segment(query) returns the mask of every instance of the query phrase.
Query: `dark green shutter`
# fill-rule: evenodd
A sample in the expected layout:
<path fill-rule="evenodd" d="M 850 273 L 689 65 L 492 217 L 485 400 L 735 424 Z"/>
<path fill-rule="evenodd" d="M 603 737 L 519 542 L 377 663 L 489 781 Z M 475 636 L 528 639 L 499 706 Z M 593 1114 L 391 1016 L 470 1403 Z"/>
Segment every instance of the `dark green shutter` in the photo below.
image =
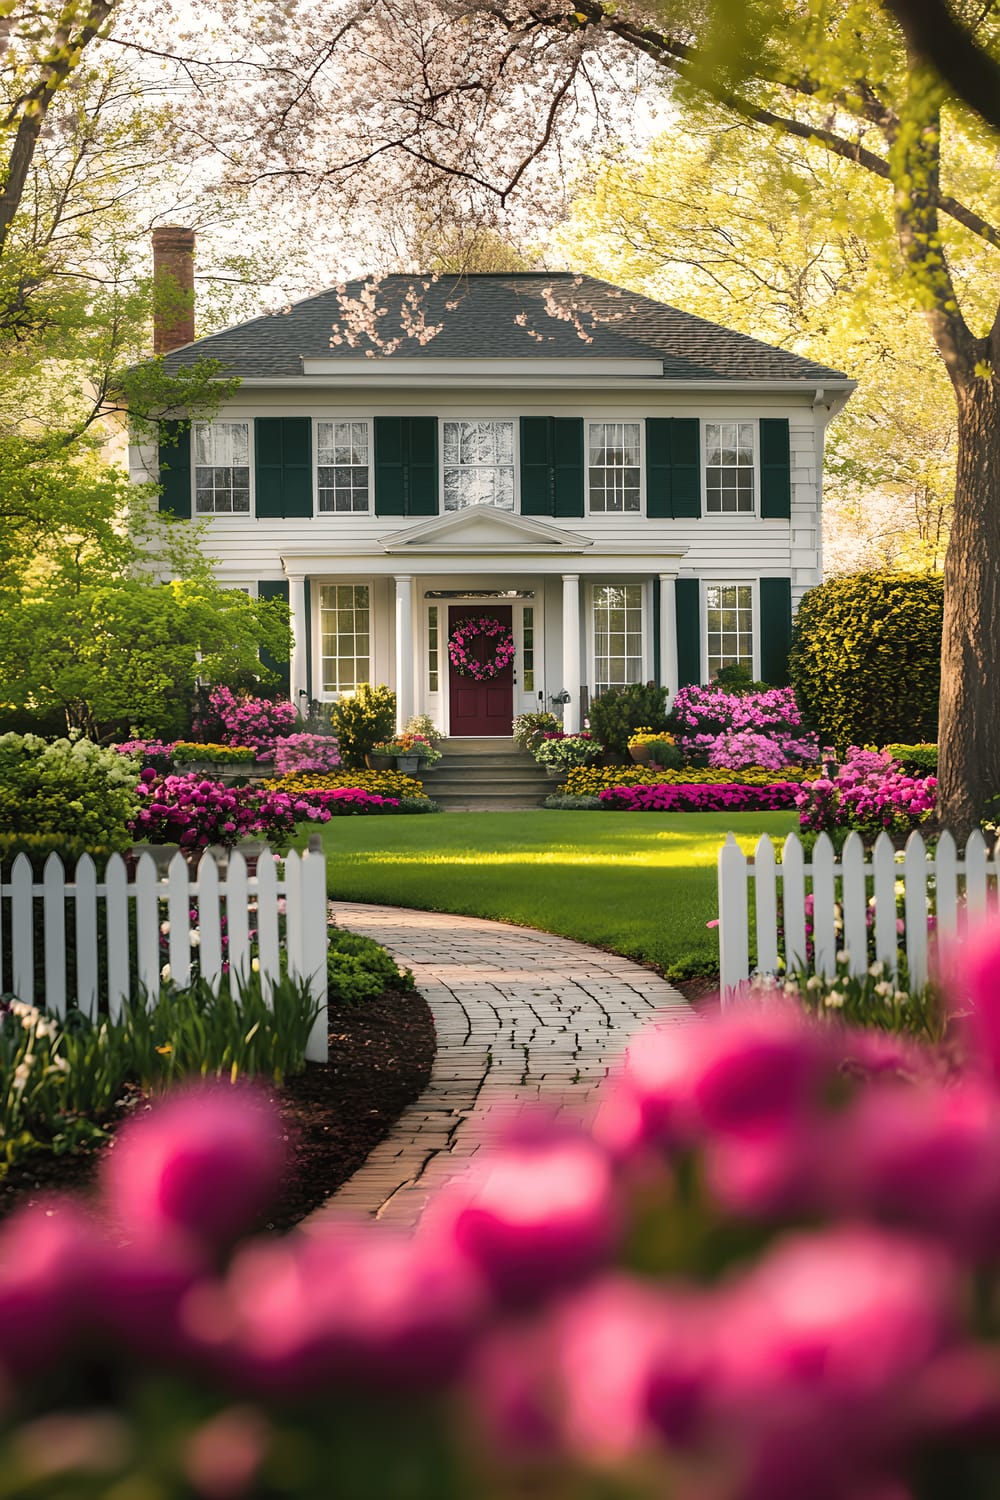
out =
<path fill-rule="evenodd" d="M 791 602 L 791 579 L 786 577 L 760 578 L 759 587 L 760 609 L 760 679 L 772 686 L 780 687 L 789 684 L 788 658 L 791 642 L 792 619 Z"/>
<path fill-rule="evenodd" d="M 521 416 L 520 421 L 520 506 L 522 515 L 535 516 L 552 516 L 554 512 L 554 499 L 552 481 L 552 419 L 544 416 Z"/>
<path fill-rule="evenodd" d="M 403 419 L 398 417 L 378 417 L 374 418 L 375 510 L 377 515 L 405 515 L 404 453 L 403 440 Z"/>
<path fill-rule="evenodd" d="M 700 584 L 698 579 L 683 578 L 675 581 L 675 599 L 678 677 L 678 687 L 702 682 L 701 642 Z"/>
<path fill-rule="evenodd" d="M 789 427 L 788 419 L 763 419 L 759 421 L 760 438 L 761 518 L 790 519 L 791 483 Z"/>
<path fill-rule="evenodd" d="M 282 493 L 282 418 L 256 418 L 254 424 L 255 495 L 255 508 L 257 517 L 270 518 L 283 518 Z"/>
<path fill-rule="evenodd" d="M 699 518 L 701 514 L 701 479 L 700 424 L 697 418 L 686 419 L 674 418 L 672 422 L 672 461 L 671 468 L 672 512 L 673 518 Z"/>
<path fill-rule="evenodd" d="M 553 515 L 562 518 L 582 518 L 584 514 L 584 435 L 583 420 L 579 418 L 552 418 L 553 444 Z"/>
<path fill-rule="evenodd" d="M 523 416 L 520 420 L 520 509 L 522 515 L 582 518 L 584 514 L 584 439 L 583 420 L 579 418 L 558 418 L 546 416 Z"/>
<path fill-rule="evenodd" d="M 311 419 L 307 417 L 282 417 L 282 486 L 283 514 L 285 518 L 302 517 L 311 518 L 314 514 L 312 471 L 312 430 Z"/>
<path fill-rule="evenodd" d="M 433 516 L 438 514 L 438 467 L 437 462 L 438 422 L 436 417 L 411 417 L 404 420 L 408 430 L 408 464 L 406 502 L 406 514 L 413 516 Z"/>
<path fill-rule="evenodd" d="M 313 513 L 311 418 L 255 418 L 255 462 L 256 516 L 266 518 L 311 517 Z"/>
<path fill-rule="evenodd" d="M 287 580 L 261 580 L 258 584 L 258 598 L 266 600 L 281 599 L 289 603 L 289 584 Z M 290 693 L 290 661 L 278 662 L 267 650 L 261 650 L 260 655 L 261 665 L 277 674 L 286 695 Z"/>
<path fill-rule="evenodd" d="M 437 442 L 437 419 L 433 417 L 375 417 L 374 422 L 375 491 L 375 513 L 381 516 L 434 515 L 438 513 Z"/>
<path fill-rule="evenodd" d="M 671 518 L 671 419 L 648 418 L 645 425 L 646 453 L 646 479 L 647 515 L 651 518 Z"/>
<path fill-rule="evenodd" d="M 192 512 L 191 479 L 191 437 L 190 426 L 176 421 L 163 421 L 162 426 L 171 437 L 172 441 L 160 443 L 158 455 L 161 491 L 159 499 L 159 509 L 182 518 L 191 518 Z"/>
<path fill-rule="evenodd" d="M 647 515 L 652 518 L 699 518 L 701 514 L 701 483 L 700 424 L 698 418 L 650 418 L 646 420 Z"/>

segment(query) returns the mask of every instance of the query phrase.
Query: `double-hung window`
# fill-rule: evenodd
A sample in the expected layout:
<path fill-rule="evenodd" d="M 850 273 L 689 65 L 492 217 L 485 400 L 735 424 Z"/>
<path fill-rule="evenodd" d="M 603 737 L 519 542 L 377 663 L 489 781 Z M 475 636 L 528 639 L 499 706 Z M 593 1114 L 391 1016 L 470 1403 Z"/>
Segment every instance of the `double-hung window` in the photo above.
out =
<path fill-rule="evenodd" d="M 593 592 L 593 616 L 595 664 L 594 691 L 599 694 L 609 689 L 643 681 L 642 585 L 597 585 Z"/>
<path fill-rule="evenodd" d="M 514 452 L 514 422 L 510 420 L 447 421 L 443 423 L 444 510 L 454 511 L 474 505 L 488 504 L 507 511 L 514 511 L 515 481 Z"/>
<path fill-rule="evenodd" d="M 745 665 L 753 674 L 753 590 L 751 584 L 708 584 L 705 591 L 706 613 L 708 681 L 713 680 L 720 669 L 733 665 Z"/>
<path fill-rule="evenodd" d="M 195 510 L 197 514 L 250 514 L 250 475 L 249 426 L 247 422 L 215 421 L 193 423 L 193 461 L 195 481 Z"/>
<path fill-rule="evenodd" d="M 640 509 L 640 463 L 641 431 L 639 422 L 589 422 L 588 427 L 588 466 L 589 506 L 591 513 L 638 513 Z"/>
<path fill-rule="evenodd" d="M 370 594 L 369 585 L 331 584 L 320 586 L 320 632 L 323 693 L 353 692 L 360 684 L 371 680 Z"/>
<path fill-rule="evenodd" d="M 706 508 L 709 513 L 752 513 L 755 509 L 755 480 L 754 441 L 755 423 L 751 421 L 710 421 L 705 423 L 706 463 L 705 474 Z"/>
<path fill-rule="evenodd" d="M 365 513 L 369 512 L 370 476 L 370 429 L 367 420 L 317 421 L 318 508 L 320 512 Z"/>

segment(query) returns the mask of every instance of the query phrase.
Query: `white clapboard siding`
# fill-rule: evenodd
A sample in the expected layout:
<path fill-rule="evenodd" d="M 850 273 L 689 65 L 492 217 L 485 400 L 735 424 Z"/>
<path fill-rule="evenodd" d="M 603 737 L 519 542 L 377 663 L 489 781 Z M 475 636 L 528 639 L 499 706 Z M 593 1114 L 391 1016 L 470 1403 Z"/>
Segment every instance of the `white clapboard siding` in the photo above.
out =
<path fill-rule="evenodd" d="M 254 966 L 251 930 L 257 933 L 257 958 L 267 999 L 280 976 L 283 945 L 290 976 L 308 980 L 312 997 L 320 1008 L 306 1048 L 309 1061 L 327 1061 L 327 916 L 325 859 L 320 849 L 288 854 L 281 878 L 273 855 L 265 848 L 252 878 L 240 850 L 233 851 L 223 871 L 213 854 L 205 852 L 194 873 L 179 853 L 162 876 L 151 854 L 140 855 L 131 878 L 121 855 L 111 855 L 101 879 L 89 854 L 69 872 L 55 853 L 47 857 L 41 881 L 35 882 L 29 858 L 18 854 L 7 879 L 0 881 L 0 988 L 29 1004 L 38 1002 L 61 1016 L 72 1003 L 93 1018 L 103 1010 L 116 1019 L 133 992 L 152 1002 L 160 989 L 163 958 L 162 923 L 168 923 L 165 947 L 172 980 L 179 986 L 189 983 L 195 958 L 201 975 L 217 992 L 224 980 L 222 912 L 225 916 L 231 988 L 234 996 Z M 74 953 L 67 953 L 67 930 L 75 933 Z M 281 902 L 286 912 L 283 924 L 278 915 Z M 42 936 L 36 945 L 36 922 Z M 197 948 L 190 937 L 197 930 Z"/>
<path fill-rule="evenodd" d="M 750 982 L 749 881 L 755 882 L 754 905 L 757 926 L 756 971 L 773 974 L 779 969 L 778 929 L 784 929 L 784 961 L 788 971 L 806 970 L 807 898 L 812 897 L 812 971 L 831 979 L 836 973 L 837 953 L 846 951 L 849 973 L 863 976 L 872 956 L 883 962 L 892 978 L 898 977 L 904 955 L 912 988 L 924 985 L 930 972 L 931 942 L 928 925 L 932 879 L 937 917 L 934 930 L 946 941 L 960 937 L 967 925 L 999 910 L 1000 844 L 991 859 L 981 833 L 973 832 L 960 859 L 951 833 L 942 833 L 935 853 L 929 853 L 921 835 L 914 831 L 899 859 L 888 835 L 880 834 L 868 860 L 859 835 L 850 833 L 839 861 L 826 834 L 819 835 L 809 864 L 796 834 L 786 837 L 780 862 L 768 837 L 759 839 L 753 858 L 746 857 L 730 832 L 718 856 L 720 987 L 724 1004 L 738 996 Z M 902 882 L 902 924 L 897 919 L 897 882 Z M 874 896 L 874 925 L 869 929 L 868 912 Z"/>

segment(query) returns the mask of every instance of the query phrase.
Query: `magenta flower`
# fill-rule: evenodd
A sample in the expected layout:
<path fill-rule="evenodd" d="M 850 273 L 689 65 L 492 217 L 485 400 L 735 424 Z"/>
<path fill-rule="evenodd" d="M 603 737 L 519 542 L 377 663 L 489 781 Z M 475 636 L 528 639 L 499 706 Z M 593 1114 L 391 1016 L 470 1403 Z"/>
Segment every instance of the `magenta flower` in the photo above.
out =
<path fill-rule="evenodd" d="M 210 1249 L 228 1243 L 252 1227 L 277 1190 L 284 1164 L 284 1152 L 276 1113 L 263 1096 L 247 1087 L 202 1084 L 175 1092 L 150 1115 L 134 1120 L 119 1133 L 114 1150 L 103 1163 L 103 1193 L 110 1213 L 138 1240 L 180 1237 Z"/>

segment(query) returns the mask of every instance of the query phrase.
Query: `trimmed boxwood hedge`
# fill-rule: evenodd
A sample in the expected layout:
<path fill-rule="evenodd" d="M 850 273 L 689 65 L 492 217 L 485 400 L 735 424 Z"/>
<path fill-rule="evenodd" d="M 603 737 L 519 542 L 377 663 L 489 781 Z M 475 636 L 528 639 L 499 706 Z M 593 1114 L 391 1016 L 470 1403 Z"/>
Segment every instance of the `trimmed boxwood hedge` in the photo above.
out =
<path fill-rule="evenodd" d="M 903 574 L 876 570 L 832 579 L 804 593 L 795 619 L 789 669 L 799 706 L 820 737 L 842 751 L 852 744 L 933 741 L 937 728 L 943 607 L 943 578 L 937 574 Z"/>

